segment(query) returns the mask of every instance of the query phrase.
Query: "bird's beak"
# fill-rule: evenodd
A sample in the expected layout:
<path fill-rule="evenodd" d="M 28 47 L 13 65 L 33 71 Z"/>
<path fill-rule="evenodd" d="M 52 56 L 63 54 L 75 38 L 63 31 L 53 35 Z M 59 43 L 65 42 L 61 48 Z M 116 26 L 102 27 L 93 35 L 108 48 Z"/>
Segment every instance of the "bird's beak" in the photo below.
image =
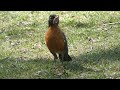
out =
<path fill-rule="evenodd" d="M 56 15 L 55 19 L 59 19 L 59 17 L 60 16 Z"/>
<path fill-rule="evenodd" d="M 58 23 L 59 21 L 59 16 L 57 14 L 53 21 L 54 23 Z"/>

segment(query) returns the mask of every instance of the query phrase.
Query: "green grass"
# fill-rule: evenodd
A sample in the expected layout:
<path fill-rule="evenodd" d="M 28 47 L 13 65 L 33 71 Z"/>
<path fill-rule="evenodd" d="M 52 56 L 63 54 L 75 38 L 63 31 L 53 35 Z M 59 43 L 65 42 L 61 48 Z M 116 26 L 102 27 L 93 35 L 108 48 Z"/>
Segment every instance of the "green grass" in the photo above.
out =
<path fill-rule="evenodd" d="M 3 79 L 39 79 L 41 78 L 46 79 L 115 79 L 120 78 L 120 24 L 109 24 L 112 23 L 120 22 L 120 12 L 118 11 L 38 11 L 0 11 L 0 67 L 0 78 Z M 63 67 L 58 59 L 57 62 L 53 62 L 53 57 L 47 48 L 45 44 L 44 38 L 44 34 L 47 30 L 48 26 L 48 21 L 47 21 L 50 14 L 58 14 L 60 18 L 60 26 L 67 38 L 68 42 L 69 53 L 73 60 L 72 62 L 64 62 L 64 67 Z"/>

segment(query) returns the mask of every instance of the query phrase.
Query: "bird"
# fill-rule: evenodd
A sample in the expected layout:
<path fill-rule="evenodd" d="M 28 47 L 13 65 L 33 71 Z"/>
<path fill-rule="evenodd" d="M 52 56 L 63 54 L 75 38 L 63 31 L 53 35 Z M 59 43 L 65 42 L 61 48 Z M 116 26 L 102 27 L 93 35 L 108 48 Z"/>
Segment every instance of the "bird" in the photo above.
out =
<path fill-rule="evenodd" d="M 60 29 L 59 24 L 59 15 L 54 14 L 50 14 L 52 15 L 49 15 L 48 24 L 48 29 L 45 34 L 45 42 L 47 47 L 51 53 L 54 57 L 54 61 L 56 61 L 56 59 L 58 59 L 59 56 L 59 60 L 63 63 L 65 61 L 72 61 L 72 58 L 69 56 L 68 51 L 68 46 L 66 37 L 63 31 Z"/>

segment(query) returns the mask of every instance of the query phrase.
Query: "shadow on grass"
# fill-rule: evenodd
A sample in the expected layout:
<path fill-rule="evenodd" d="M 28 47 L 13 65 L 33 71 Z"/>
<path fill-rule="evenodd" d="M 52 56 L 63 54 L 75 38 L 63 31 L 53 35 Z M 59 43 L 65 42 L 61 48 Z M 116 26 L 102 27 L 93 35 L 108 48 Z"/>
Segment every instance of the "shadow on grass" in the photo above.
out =
<path fill-rule="evenodd" d="M 94 62 L 102 60 L 109 60 L 113 61 L 120 60 L 120 46 L 116 46 L 116 47 L 111 48 L 107 50 L 100 50 L 86 53 L 78 56 L 78 59 L 82 60 L 86 60 L 84 61 L 88 60 L 89 61 L 90 60 Z"/>
<path fill-rule="evenodd" d="M 54 64 L 53 61 L 46 58 L 39 58 L 24 60 L 20 59 L 22 60 L 19 59 L 18 61 L 18 58 L 14 58 L 6 57 L 7 58 L 0 59 L 0 67 L 1 65 L 0 72 L 0 78 L 11 79 L 31 79 L 29 78 L 36 79 L 41 79 L 54 78 L 54 77 L 56 78 L 54 74 L 54 67 L 53 69 Z"/>
<path fill-rule="evenodd" d="M 26 63 L 29 62 L 27 63 L 31 62 L 39 64 L 40 63 L 44 64 L 53 63 L 54 61 L 46 58 L 42 58 L 28 59 L 24 60 L 24 58 L 18 57 L 20 58 L 15 58 L 5 57 L 7 58 L 0 59 L 0 63 L 9 62 L 16 62 L 14 61 L 23 63 L 26 62 Z"/>
<path fill-rule="evenodd" d="M 96 52 L 95 51 L 79 55 L 78 57 L 72 57 L 73 61 L 66 64 L 65 65 L 65 69 L 75 72 L 82 72 L 80 73 L 85 72 L 97 72 L 95 73 L 103 72 L 103 71 L 99 69 L 100 70 L 95 70 L 94 68 L 90 67 L 89 66 L 90 64 L 90 66 L 98 64 L 98 63 L 103 61 L 103 64 L 107 64 L 105 62 L 109 61 L 113 62 L 112 61 L 114 62 L 120 60 L 120 46 L 115 46 L 117 47 L 111 48 L 108 50 L 100 50 Z M 88 67 L 86 66 L 87 65 L 88 65 Z"/>
<path fill-rule="evenodd" d="M 3 59 L 0 59 L 0 64 L 2 68 L 0 68 L 0 72 L 1 74 L 0 78 L 68 78 L 72 76 L 73 74 L 77 73 L 79 75 L 81 73 L 96 73 L 96 75 L 103 72 L 102 70 L 95 70 L 95 69 L 88 66 L 89 67 L 85 66 L 88 64 L 90 65 L 92 61 L 95 64 L 102 60 L 109 60 L 113 61 L 120 60 L 120 46 L 116 46 L 118 47 L 115 47 L 105 51 L 106 50 L 100 50 L 96 52 L 87 53 L 80 55 L 77 57 L 72 57 L 73 61 L 69 62 L 65 62 L 63 65 L 64 65 L 64 68 L 62 68 L 62 64 L 61 65 L 60 61 L 55 62 L 51 59 L 45 58 L 37 58 L 33 59 L 25 60 L 20 59 L 18 60 L 14 58 L 11 58 L 7 57 Z"/>
<path fill-rule="evenodd" d="M 72 62 L 65 64 L 64 65 L 64 66 L 66 70 L 70 70 L 72 72 L 89 72 L 87 71 L 93 72 L 94 70 L 90 68 L 87 68 L 80 64 L 82 63 L 78 62 L 72 61 Z M 74 60 L 75 60 L 75 59 L 74 58 Z"/>

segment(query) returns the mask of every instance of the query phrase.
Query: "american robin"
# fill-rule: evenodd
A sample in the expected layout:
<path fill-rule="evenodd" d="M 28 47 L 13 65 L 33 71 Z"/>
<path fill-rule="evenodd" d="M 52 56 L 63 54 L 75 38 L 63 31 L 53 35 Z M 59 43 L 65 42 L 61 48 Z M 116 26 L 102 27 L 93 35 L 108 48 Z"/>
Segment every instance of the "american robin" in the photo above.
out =
<path fill-rule="evenodd" d="M 66 61 L 71 61 L 72 59 L 68 54 L 68 47 L 66 38 L 65 34 L 61 31 L 58 25 L 59 23 L 59 16 L 57 15 L 53 15 L 55 14 L 49 16 L 48 25 L 48 30 L 45 34 L 45 38 L 46 44 L 49 50 L 52 54 L 54 56 L 54 60 L 58 59 L 57 54 L 59 55 L 59 58 L 61 62 Z"/>

